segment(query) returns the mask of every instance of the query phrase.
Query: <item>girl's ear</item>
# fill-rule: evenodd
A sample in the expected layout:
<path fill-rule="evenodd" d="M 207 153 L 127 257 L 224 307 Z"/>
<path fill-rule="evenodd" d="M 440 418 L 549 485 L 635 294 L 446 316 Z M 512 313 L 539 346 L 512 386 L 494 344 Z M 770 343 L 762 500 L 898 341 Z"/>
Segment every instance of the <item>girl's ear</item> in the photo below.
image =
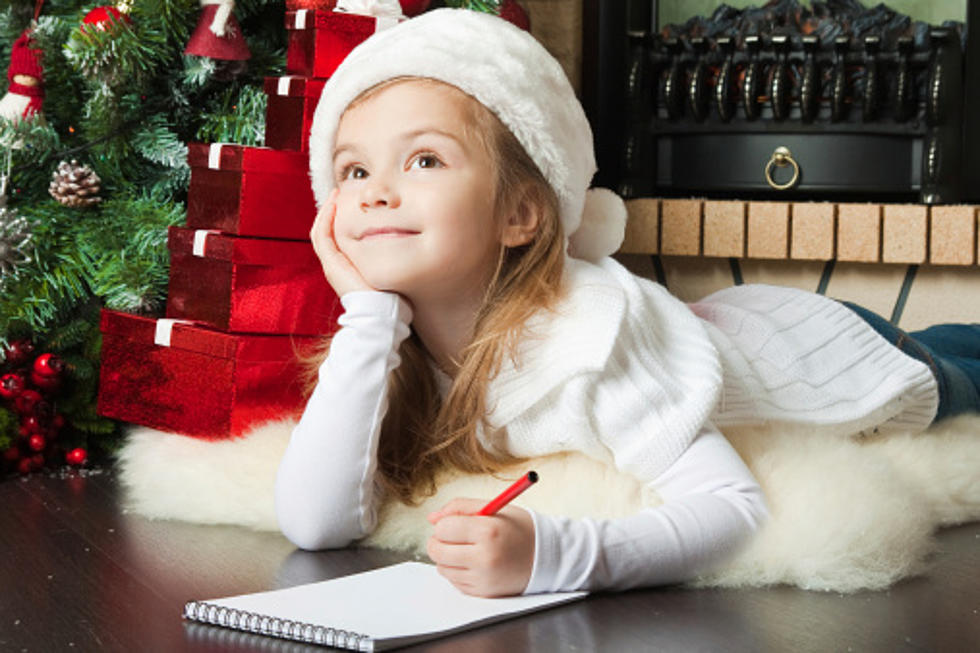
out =
<path fill-rule="evenodd" d="M 537 204 L 531 201 L 526 193 L 508 215 L 503 227 L 501 242 L 506 247 L 516 247 L 525 245 L 531 242 L 537 234 L 541 222 L 540 210 Z"/>

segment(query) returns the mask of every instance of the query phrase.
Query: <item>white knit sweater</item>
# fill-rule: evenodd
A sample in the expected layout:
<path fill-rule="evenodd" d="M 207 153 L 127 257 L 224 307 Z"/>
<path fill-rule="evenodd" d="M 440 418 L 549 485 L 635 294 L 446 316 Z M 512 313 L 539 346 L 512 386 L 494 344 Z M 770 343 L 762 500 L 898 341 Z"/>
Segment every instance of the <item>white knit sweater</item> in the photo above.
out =
<path fill-rule="evenodd" d="M 516 363 L 507 359 L 488 396 L 491 425 L 502 427 L 503 441 L 484 440 L 487 447 L 502 447 L 519 456 L 534 456 L 574 449 L 634 475 L 663 497 L 664 505 L 618 520 L 570 520 L 559 516 L 534 514 L 536 560 L 526 592 L 633 587 L 685 580 L 733 552 L 764 520 L 767 511 L 757 484 L 734 451 L 713 426 L 711 417 L 729 423 L 754 419 L 788 419 L 816 424 L 865 425 L 869 414 L 882 421 L 913 423 L 935 409 L 936 393 L 928 368 L 898 352 L 856 317 L 848 320 L 835 302 L 798 291 L 765 287 L 728 290 L 693 306 L 699 316 L 726 316 L 715 323 L 705 321 L 655 283 L 635 277 L 610 258 L 596 265 L 568 259 L 566 276 L 569 292 L 555 315 L 541 314 L 531 320 Z M 409 306 L 389 293 L 351 293 L 343 298 L 346 310 L 313 394 L 287 448 L 277 477 L 276 502 L 280 527 L 293 542 L 307 549 L 344 546 L 374 529 L 378 499 L 374 479 L 378 438 L 387 400 L 387 376 L 398 363 L 397 347 L 408 333 Z M 807 381 L 816 360 L 825 360 L 817 384 Z M 828 337 L 827 323 L 840 324 L 835 337 Z M 765 312 L 773 305 L 786 309 L 778 317 Z M 738 292 L 747 293 L 744 307 L 739 301 Z"/>

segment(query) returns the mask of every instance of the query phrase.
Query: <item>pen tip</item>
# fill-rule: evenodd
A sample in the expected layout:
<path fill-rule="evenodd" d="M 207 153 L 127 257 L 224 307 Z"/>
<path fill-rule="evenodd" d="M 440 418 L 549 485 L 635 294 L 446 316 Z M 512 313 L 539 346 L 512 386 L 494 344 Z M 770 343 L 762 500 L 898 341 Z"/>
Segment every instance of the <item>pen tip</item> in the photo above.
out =
<path fill-rule="evenodd" d="M 527 475 L 528 476 L 528 480 L 532 483 L 534 483 L 538 481 L 538 474 L 534 471 L 529 471 Z"/>

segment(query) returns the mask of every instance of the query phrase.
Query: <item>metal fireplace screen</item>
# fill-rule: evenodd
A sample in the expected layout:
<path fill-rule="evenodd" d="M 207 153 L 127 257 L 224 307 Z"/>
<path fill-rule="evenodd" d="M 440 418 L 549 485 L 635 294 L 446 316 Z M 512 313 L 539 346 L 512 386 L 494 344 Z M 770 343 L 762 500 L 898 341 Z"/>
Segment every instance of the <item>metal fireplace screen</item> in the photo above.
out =
<path fill-rule="evenodd" d="M 617 186 L 625 196 L 696 194 L 712 196 L 811 199 L 843 198 L 914 199 L 928 203 L 953 203 L 978 198 L 976 184 L 969 184 L 976 151 L 977 72 L 969 70 L 967 25 L 980 0 L 968 2 L 967 23 L 924 24 L 881 5 L 868 9 L 855 0 L 803 3 L 792 0 L 776 0 L 762 7 L 737 10 L 722 4 L 711 16 L 693 18 L 683 25 L 655 26 L 656 2 L 634 0 L 626 4 L 623 20 L 598 23 L 624 27 L 624 94 L 617 118 L 627 117 L 625 128 L 612 124 L 614 112 L 606 112 L 606 133 L 599 123 L 597 138 L 618 141 Z"/>

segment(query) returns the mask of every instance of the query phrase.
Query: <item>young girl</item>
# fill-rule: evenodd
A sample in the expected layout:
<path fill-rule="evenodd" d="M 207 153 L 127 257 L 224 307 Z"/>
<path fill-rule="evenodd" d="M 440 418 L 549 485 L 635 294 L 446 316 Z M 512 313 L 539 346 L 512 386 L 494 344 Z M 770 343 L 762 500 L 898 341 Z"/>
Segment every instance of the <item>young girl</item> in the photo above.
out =
<path fill-rule="evenodd" d="M 623 231 L 586 191 L 595 168 L 589 124 L 560 67 L 531 36 L 497 18 L 474 11 L 439 9 L 374 35 L 351 53 L 326 84 L 311 129 L 311 175 L 320 210 L 310 236 L 328 279 L 346 308 L 311 397 L 280 464 L 276 488 L 277 515 L 283 534 L 303 549 L 343 547 L 372 531 L 383 496 L 410 502 L 432 490 L 434 473 L 444 466 L 488 473 L 516 460 L 574 449 L 633 475 L 656 491 L 665 503 L 619 520 L 568 519 L 509 506 L 493 516 L 476 516 L 486 499 L 459 498 L 433 514 L 428 552 L 442 574 L 465 593 L 490 596 L 577 589 L 618 589 L 683 581 L 726 559 L 758 529 L 768 514 L 757 482 L 716 427 L 769 420 L 795 421 L 847 434 L 873 429 L 923 429 L 935 418 L 941 398 L 933 367 L 894 348 L 851 308 L 818 295 L 777 287 L 745 286 L 725 290 L 688 307 L 656 284 L 634 276 L 606 255 L 617 250 Z"/>

